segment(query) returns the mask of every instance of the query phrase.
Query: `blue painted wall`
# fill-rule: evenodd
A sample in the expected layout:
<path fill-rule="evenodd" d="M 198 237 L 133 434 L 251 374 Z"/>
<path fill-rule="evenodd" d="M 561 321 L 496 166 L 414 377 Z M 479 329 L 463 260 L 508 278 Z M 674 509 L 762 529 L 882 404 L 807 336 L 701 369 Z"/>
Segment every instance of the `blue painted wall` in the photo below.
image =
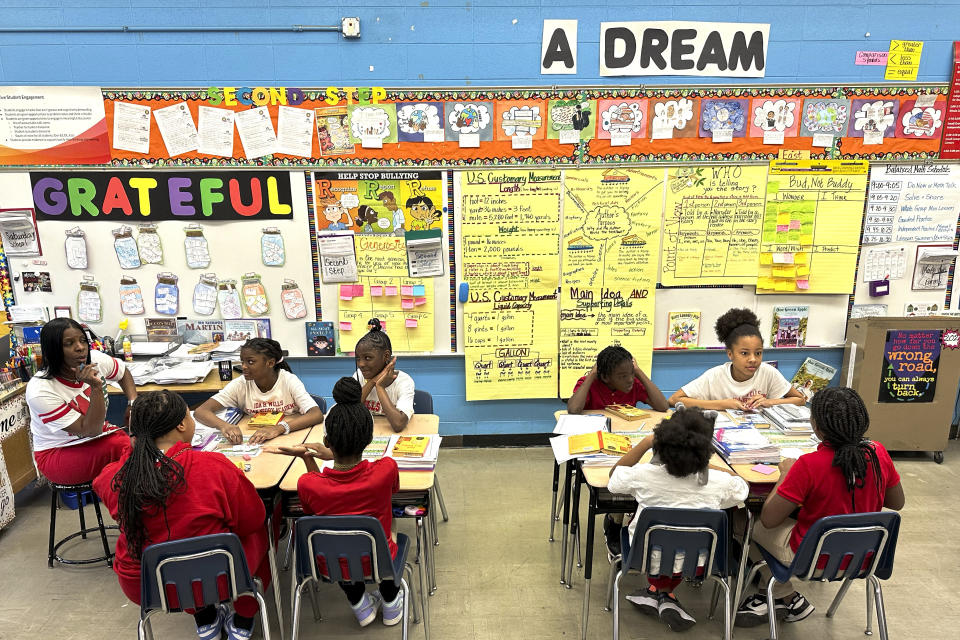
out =
<path fill-rule="evenodd" d="M 357 0 L 334 2 L 291 0 L 0 0 L 0 26 L 212 26 L 337 24 L 344 15 L 360 17 L 362 39 L 345 40 L 335 33 L 45 33 L 0 33 L 0 84 L 132 86 L 375 86 L 504 86 L 570 84 L 705 84 L 717 78 L 599 78 L 599 23 L 610 20 L 674 20 L 771 23 L 766 78 L 747 82 L 786 83 L 834 83 L 883 81 L 883 67 L 858 67 L 853 64 L 856 50 L 886 51 L 891 38 L 925 41 L 919 80 L 944 82 L 949 79 L 951 41 L 960 22 L 960 0 L 921 4 L 904 1 L 734 0 L 721 6 L 711 0 L 664 1 L 648 7 L 616 0 Z M 403 358 L 401 366 L 425 389 L 432 391 L 445 434 L 546 432 L 552 428 L 550 416 L 561 405 L 558 399 L 465 403 L 462 357 Z M 542 19 L 579 19 L 578 76 L 539 76 Z M 704 351 L 691 353 L 659 352 L 654 355 L 654 379 L 667 394 L 724 358 L 723 352 Z M 296 360 L 293 366 L 311 390 L 327 396 L 336 378 L 353 370 L 349 358 Z M 807 355 L 839 367 L 839 349 L 769 353 L 789 378 Z"/>

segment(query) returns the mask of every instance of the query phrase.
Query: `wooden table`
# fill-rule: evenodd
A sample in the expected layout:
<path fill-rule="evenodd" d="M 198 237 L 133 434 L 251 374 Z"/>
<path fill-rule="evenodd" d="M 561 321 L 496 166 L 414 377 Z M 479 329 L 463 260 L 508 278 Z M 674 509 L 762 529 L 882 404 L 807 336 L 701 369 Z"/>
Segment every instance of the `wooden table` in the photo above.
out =
<path fill-rule="evenodd" d="M 136 386 L 138 393 L 153 391 L 168 390 L 179 393 L 204 393 L 213 394 L 223 389 L 229 382 L 221 381 L 219 377 L 219 371 L 216 366 L 202 381 L 188 384 L 176 384 L 160 385 L 152 383 L 143 385 Z M 115 395 L 123 393 L 119 387 L 112 384 L 108 386 L 108 394 Z M 233 371 L 233 378 L 238 377 L 240 375 Z"/>
<path fill-rule="evenodd" d="M 303 464 L 299 459 L 288 455 L 263 451 L 247 462 L 251 468 L 245 474 L 258 491 L 272 489 L 278 486 L 292 464 L 295 460 Z M 265 442 L 265 446 L 293 446 L 301 444 L 318 436 L 322 431 L 322 425 L 316 426 L 292 432 L 286 435 L 281 435 Z M 244 435 L 252 435 L 259 428 L 246 426 L 251 417 L 245 415 L 238 425 Z M 227 456 L 232 460 L 237 460 L 238 456 Z"/>

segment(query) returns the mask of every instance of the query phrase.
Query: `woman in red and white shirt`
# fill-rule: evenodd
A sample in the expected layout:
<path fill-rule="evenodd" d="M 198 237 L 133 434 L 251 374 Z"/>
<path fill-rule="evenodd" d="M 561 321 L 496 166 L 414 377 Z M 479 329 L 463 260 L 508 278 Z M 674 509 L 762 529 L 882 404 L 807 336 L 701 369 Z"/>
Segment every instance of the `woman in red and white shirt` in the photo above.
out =
<path fill-rule="evenodd" d="M 30 411 L 35 461 L 40 472 L 51 481 L 58 484 L 77 484 L 91 481 L 105 465 L 120 458 L 130 444 L 129 437 L 122 431 L 106 423 L 107 398 L 106 381 L 117 381 L 127 398 L 129 407 L 137 395 L 133 379 L 121 361 L 98 351 L 91 351 L 87 335 L 80 323 L 68 318 L 57 318 L 45 324 L 40 333 L 41 351 L 46 368 L 31 379 L 27 386 L 25 396 Z"/>

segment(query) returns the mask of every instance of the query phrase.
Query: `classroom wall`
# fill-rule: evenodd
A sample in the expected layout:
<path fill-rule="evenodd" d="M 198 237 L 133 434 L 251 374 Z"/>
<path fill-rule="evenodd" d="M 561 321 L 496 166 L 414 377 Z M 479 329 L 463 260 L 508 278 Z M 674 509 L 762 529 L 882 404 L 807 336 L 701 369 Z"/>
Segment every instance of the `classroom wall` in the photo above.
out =
<path fill-rule="evenodd" d="M 361 18 L 361 39 L 345 40 L 335 33 L 312 32 L 234 33 L 95 33 L 1 34 L 0 39 L 0 82 L 7 84 L 90 84 L 104 86 L 304 85 L 391 86 L 495 86 L 555 84 L 703 84 L 711 78 L 599 78 L 599 22 L 625 20 L 664 20 L 770 22 L 767 78 L 746 80 L 756 83 L 883 81 L 883 66 L 853 66 L 856 50 L 886 51 L 892 38 L 925 41 L 918 80 L 946 81 L 953 29 L 960 17 L 960 0 L 918 3 L 901 0 L 734 0 L 720 4 L 706 0 L 686 0 L 628 4 L 620 0 L 275 0 L 92 0 L 80 3 L 63 0 L 1 0 L 3 26 L 189 26 L 332 25 L 347 15 Z M 578 19 L 578 75 L 539 76 L 542 19 Z"/>
<path fill-rule="evenodd" d="M 948 82 L 951 44 L 960 15 L 960 0 L 921 4 L 897 0 L 834 2 L 826 0 L 733 0 L 720 6 L 708 0 L 687 0 L 632 7 L 620 0 L 348 0 L 337 2 L 293 0 L 93 0 L 81 3 L 58 0 L 0 0 L 3 26 L 206 26 L 336 24 L 345 16 L 360 17 L 362 38 L 344 41 L 337 33 L 294 32 L 242 33 L 0 33 L 0 80 L 1 84 L 131 86 L 412 86 L 625 85 L 706 84 L 724 79 L 680 77 L 599 78 L 599 23 L 610 20 L 670 20 L 770 22 L 766 78 L 744 80 L 753 83 L 819 83 L 882 82 L 884 67 L 853 65 L 856 50 L 886 51 L 891 38 L 925 41 L 918 81 Z M 412 374 L 419 387 L 433 392 L 443 434 L 547 432 L 552 428 L 551 412 L 562 407 L 558 399 L 465 403 L 463 357 L 404 357 L 400 367 Z M 577 75 L 539 76 L 542 19 L 579 19 Z M 684 353 L 654 352 L 653 377 L 666 394 L 726 358 L 721 350 Z M 316 358 L 291 362 L 311 390 L 328 396 L 335 378 L 353 370 L 350 358 Z M 839 368 L 841 355 L 839 348 L 768 352 L 767 359 L 779 359 L 781 371 L 789 378 L 807 355 Z"/>

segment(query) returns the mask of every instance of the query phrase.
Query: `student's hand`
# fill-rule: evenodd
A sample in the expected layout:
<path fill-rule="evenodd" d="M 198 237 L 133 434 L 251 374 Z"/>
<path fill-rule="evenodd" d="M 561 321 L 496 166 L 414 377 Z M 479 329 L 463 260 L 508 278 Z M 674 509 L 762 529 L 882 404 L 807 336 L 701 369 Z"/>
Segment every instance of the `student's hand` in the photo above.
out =
<path fill-rule="evenodd" d="M 740 400 L 731 398 L 732 399 L 727 399 L 718 401 L 720 404 L 719 409 L 724 410 L 738 410 L 745 411 L 750 410 L 748 406 Z"/>
<path fill-rule="evenodd" d="M 259 429 L 250 437 L 249 442 L 251 444 L 260 444 L 268 440 L 270 440 L 284 433 L 284 428 L 278 425 L 266 426 Z"/>
<path fill-rule="evenodd" d="M 644 374 L 641 368 L 637 364 L 635 359 L 632 359 L 633 371 L 634 377 L 641 378 Z"/>
<path fill-rule="evenodd" d="M 231 424 L 223 427 L 221 430 L 222 435 L 227 438 L 230 443 L 235 445 L 243 443 L 243 436 L 239 426 Z"/>
<path fill-rule="evenodd" d="M 332 451 L 321 444 L 313 443 L 304 443 L 306 444 L 291 446 L 265 447 L 263 450 L 269 453 L 277 453 L 297 457 L 302 459 L 307 458 L 316 458 L 324 460 L 333 460 Z"/>
<path fill-rule="evenodd" d="M 384 368 L 381 372 L 375 379 L 376 386 L 385 388 L 391 385 L 395 381 L 399 374 L 395 371 L 396 357 L 394 357 Z"/>
<path fill-rule="evenodd" d="M 781 477 L 785 477 L 793 465 L 797 460 L 793 458 L 784 458 L 778 465 L 778 467 Z"/>
<path fill-rule="evenodd" d="M 311 457 L 318 458 L 324 460 L 333 460 L 334 458 L 332 450 L 325 446 L 319 443 L 306 443 L 303 445 L 311 451 Z"/>
<path fill-rule="evenodd" d="M 83 367 L 77 369 L 76 377 L 79 382 L 88 384 L 91 387 L 97 389 L 101 389 L 103 385 L 103 380 L 100 376 L 99 371 L 97 366 L 92 364 L 88 364 Z"/>
<path fill-rule="evenodd" d="M 758 395 L 750 399 L 749 404 L 750 408 L 754 410 L 764 408 L 769 408 L 775 404 L 771 399 Z"/>
<path fill-rule="evenodd" d="M 589 378 L 596 378 L 598 374 L 597 367 L 595 363 L 588 373 L 586 377 Z"/>

